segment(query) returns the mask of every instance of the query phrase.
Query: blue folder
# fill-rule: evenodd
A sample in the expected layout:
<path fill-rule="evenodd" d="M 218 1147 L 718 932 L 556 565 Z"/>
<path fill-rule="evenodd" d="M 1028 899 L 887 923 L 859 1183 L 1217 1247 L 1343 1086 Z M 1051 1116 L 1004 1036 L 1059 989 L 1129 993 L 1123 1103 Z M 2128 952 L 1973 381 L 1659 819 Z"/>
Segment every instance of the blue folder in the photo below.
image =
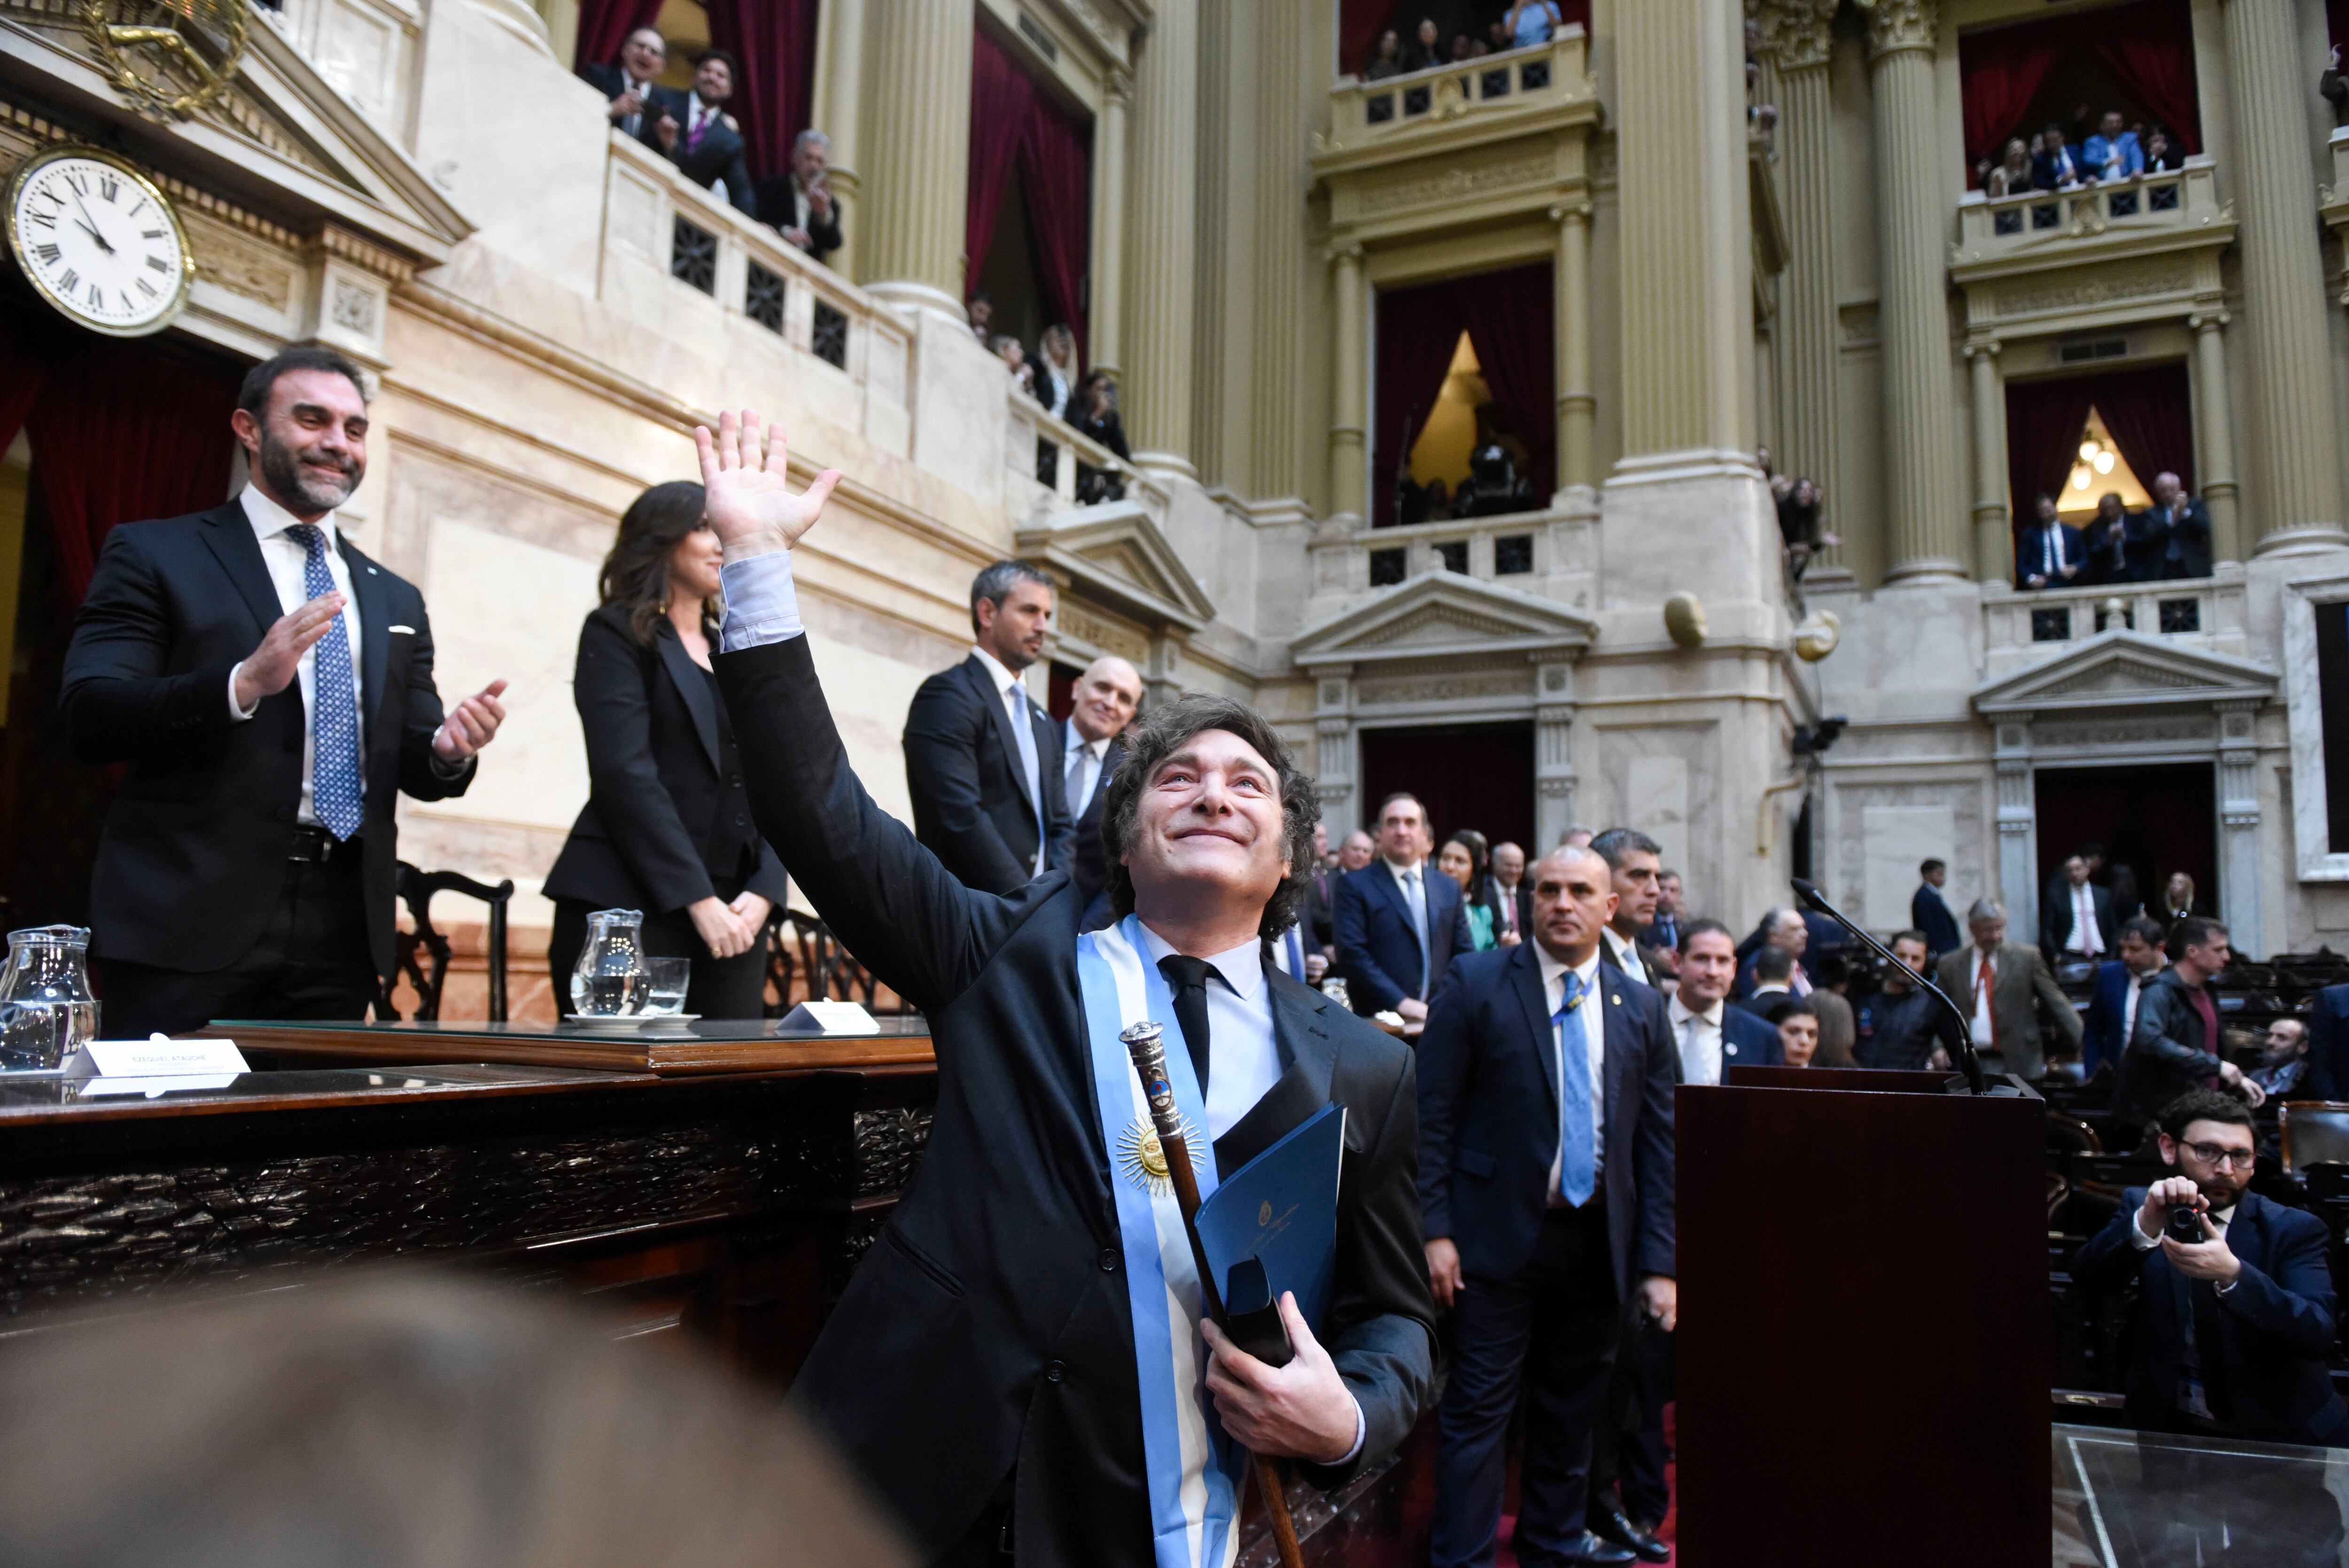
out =
<path fill-rule="evenodd" d="M 1219 1293 L 1228 1301 L 1233 1266 L 1253 1258 L 1261 1262 L 1274 1303 L 1283 1292 L 1294 1292 L 1303 1316 L 1317 1336 L 1321 1333 L 1334 1274 L 1337 1213 L 1345 1121 L 1343 1106 L 1326 1108 L 1220 1182 L 1197 1211 L 1197 1230 Z"/>

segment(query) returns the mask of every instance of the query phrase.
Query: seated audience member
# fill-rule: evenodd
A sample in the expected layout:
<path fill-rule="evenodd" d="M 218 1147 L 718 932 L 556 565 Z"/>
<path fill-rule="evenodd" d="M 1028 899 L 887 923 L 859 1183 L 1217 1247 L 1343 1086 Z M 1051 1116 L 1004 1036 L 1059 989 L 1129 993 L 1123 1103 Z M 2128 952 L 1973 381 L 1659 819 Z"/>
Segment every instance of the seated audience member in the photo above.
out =
<path fill-rule="evenodd" d="M 2098 496 L 2097 510 L 2082 531 L 2082 546 L 2085 557 L 2084 568 L 2077 581 L 2082 586 L 2128 581 L 2126 550 L 2127 514 L 2120 494 L 2109 490 Z"/>
<path fill-rule="evenodd" d="M 1439 67 L 1447 62 L 1438 26 L 1433 18 L 1423 18 L 1418 26 L 1412 43 L 1404 52 L 1403 60 L 1405 71 L 1414 71 Z"/>
<path fill-rule="evenodd" d="M 2145 141 L 2145 172 L 2174 172 L 2183 167 L 2184 155 L 2163 129 L 2157 127 L 2150 131 Z"/>
<path fill-rule="evenodd" d="M 1400 36 L 1396 29 L 1389 28 L 1381 33 L 1375 46 L 1375 53 L 1363 69 L 1364 80 L 1380 80 L 1402 74 L 1405 68 Z"/>
<path fill-rule="evenodd" d="M 2134 1026 L 2145 986 L 2168 962 L 2162 949 L 2166 923 L 2141 916 L 2123 923 L 2118 942 L 2118 957 L 2102 964 L 2096 972 L 2091 1003 L 2084 1023 L 2082 1065 L 2084 1077 L 2093 1077 L 2101 1066 L 2110 1064 L 2116 1071 Z"/>
<path fill-rule="evenodd" d="M 2250 1075 L 2270 1099 L 2310 1099 L 2310 1035 L 2307 1024 L 2295 1016 L 2271 1021 L 2262 1045 L 2262 1065 Z"/>
<path fill-rule="evenodd" d="M 1857 1066 L 1873 1069 L 1918 1070 L 1949 1066 L 1946 1054 L 1936 1039 L 1934 1018 L 1938 1003 L 1914 981 L 1923 973 L 1927 946 L 1922 933 L 1905 931 L 1896 934 L 1888 945 L 1900 964 L 1887 970 L 1881 991 L 1854 1006 L 1858 1037 L 1855 1055 Z"/>
<path fill-rule="evenodd" d="M 1498 912 L 1489 895 L 1491 884 L 1487 853 L 1483 835 L 1472 830 L 1461 830 L 1449 836 L 1438 856 L 1436 868 L 1458 885 L 1462 895 L 1462 910 L 1471 941 L 1467 950 L 1485 951 L 1500 945 Z"/>
<path fill-rule="evenodd" d="M 2072 1267 L 2074 1278 L 2116 1293 L 2132 1275 L 2137 1282 L 2130 1361 L 2126 1378 L 2127 1424 L 2140 1430 L 2307 1445 L 2349 1446 L 2349 1418 L 2325 1367 L 2334 1341 L 2334 1288 L 2327 1261 L 2328 1230 L 2317 1216 L 2274 1204 L 2249 1191 L 2256 1144 L 2252 1116 L 2238 1100 L 2197 1088 L 2171 1100 L 2161 1110 L 2158 1147 L 2162 1162 L 2178 1172 L 2147 1187 L 2128 1189 L 2109 1225 L 2081 1248 Z M 2322 1542 L 2322 1554 L 2282 1556 L 2211 1550 L 2164 1561 L 2333 1562 L 2342 1535 L 2340 1514 L 2318 1469 L 2297 1527 L 2285 1533 L 2271 1514 L 2266 1526 L 2302 1550 Z M 2168 1233 L 2172 1212 L 2181 1207 L 2197 1211 L 2203 1240 L 2185 1243 Z"/>
<path fill-rule="evenodd" d="M 1797 995 L 1807 995 L 1814 986 L 1800 965 L 1809 944 L 1810 932 L 1801 912 L 1790 907 L 1775 907 L 1766 913 L 1760 929 L 1764 941 L 1744 969 L 1738 995 L 1750 995 L 1756 988 L 1757 977 L 1763 973 L 1756 968 L 1764 954 L 1775 949 L 1786 953 L 1789 963 L 1785 970 L 1777 972 L 1784 980 L 1784 988 Z"/>
<path fill-rule="evenodd" d="M 2144 988 L 2136 1021 L 2121 1062 L 2111 1110 L 2123 1127 L 2146 1124 L 2178 1096 L 2217 1082 L 2258 1107 L 2265 1099 L 2264 1089 L 2220 1054 L 2222 1041 L 2216 1004 L 2209 984 L 2232 959 L 2229 934 L 2225 926 L 2203 917 L 2189 917 L 2175 925 L 2168 940 L 2170 965 Z"/>
<path fill-rule="evenodd" d="M 1853 1006 L 1848 999 L 1849 966 L 1841 953 L 1827 953 L 1818 959 L 1818 985 L 1808 999 L 1817 1019 L 1817 1049 L 1813 1062 L 1818 1067 L 1846 1068 L 1856 1066 L 1857 1025 Z"/>
<path fill-rule="evenodd" d="M 2125 129 L 2125 118 L 2119 110 L 2108 110 L 2103 116 L 2097 132 L 2087 139 L 2083 150 L 2083 160 L 2091 177 L 2101 181 L 2118 181 L 2144 173 L 2146 159 L 2137 133 Z"/>
<path fill-rule="evenodd" d="M 1077 411 L 1068 422 L 1081 433 L 1121 458 L 1131 460 L 1131 452 L 1117 407 L 1117 387 L 1107 372 L 1096 369 L 1085 377 Z M 1080 462 L 1077 476 L 1077 500 L 1086 505 L 1123 499 L 1124 475 L 1114 469 L 1100 469 Z"/>
<path fill-rule="evenodd" d="M 2090 881 L 2090 869 L 2085 856 L 2075 854 L 2064 861 L 2063 879 L 2044 903 L 2040 920 L 2041 947 L 2051 964 L 2096 961 L 2111 952 L 2116 934 L 2110 891 Z"/>
<path fill-rule="evenodd" d="M 607 118 L 615 128 L 649 147 L 661 148 L 657 128 L 664 114 L 673 114 L 670 93 L 654 85 L 667 65 L 666 42 L 657 27 L 646 26 L 630 32 L 616 63 L 591 63 L 579 67 L 577 76 L 607 96 Z"/>
<path fill-rule="evenodd" d="M 2035 500 L 2036 521 L 2023 530 L 2017 547 L 2016 564 L 2019 587 L 2028 589 L 2069 586 L 2078 577 L 2086 561 L 2085 548 L 2078 531 L 2061 521 L 2054 497 L 2042 492 Z"/>
<path fill-rule="evenodd" d="M 742 212 L 756 218 L 756 200 L 746 160 L 747 145 L 734 119 L 723 108 L 733 93 L 737 68 L 732 55 L 722 49 L 707 49 L 695 58 L 694 88 L 683 105 L 683 116 L 664 120 L 658 129 L 661 147 L 688 181 L 716 192 Z"/>
<path fill-rule="evenodd" d="M 967 315 L 976 339 L 984 347 L 991 343 L 988 329 L 994 306 L 989 293 L 980 289 L 972 294 L 967 305 Z"/>
<path fill-rule="evenodd" d="M 1989 170 L 1982 182 L 1985 192 L 1992 200 L 2024 194 L 2034 188 L 2032 156 L 2022 139 L 2009 139 L 2002 162 Z"/>
<path fill-rule="evenodd" d="M 2076 186 L 2089 176 L 2076 150 L 2067 144 L 2064 131 L 2061 126 L 2050 124 L 2042 134 L 2042 150 L 2034 159 L 2032 184 L 2039 190 L 2051 191 Z"/>
<path fill-rule="evenodd" d="M 1793 995 L 1791 981 L 1797 970 L 1793 954 L 1782 947 L 1767 944 L 1759 949 L 1741 975 L 1746 983 L 1745 994 L 1733 1004 L 1758 1017 L 1766 1017 L 1768 1008 L 1776 1001 Z"/>
<path fill-rule="evenodd" d="M 1940 959 L 1936 974 L 1940 989 L 1970 1017 L 1970 1036 L 1988 1071 L 2013 1071 L 2029 1079 L 2041 1077 L 2044 1068 L 2043 1010 L 2072 1049 L 2079 1046 L 2081 1021 L 2037 946 L 2006 941 L 2007 916 L 2001 903 L 1983 898 L 1971 906 L 1967 922 L 1972 944 Z"/>
<path fill-rule="evenodd" d="M 2154 581 L 2199 578 L 2210 575 L 2212 563 L 2210 525 L 2204 503 L 2187 496 L 2177 474 L 2165 472 L 2157 475 L 2151 484 L 2153 505 L 2131 518 L 2125 546 L 2132 581 Z"/>
<path fill-rule="evenodd" d="M 1911 924 L 1927 935 L 1930 957 L 1937 961 L 1942 954 L 1954 951 L 1961 944 L 1957 923 L 1941 893 L 1948 878 L 1946 863 L 1938 858 L 1928 858 L 1920 863 L 1920 884 L 1911 900 Z"/>
<path fill-rule="evenodd" d="M 1565 26 L 1557 0 L 1517 0 L 1506 13 L 1499 26 L 1506 29 L 1510 47 L 1524 47 L 1548 42 L 1555 29 Z"/>
<path fill-rule="evenodd" d="M 1681 1060 L 1682 1082 L 1713 1086 L 1723 1081 L 1723 1069 L 1730 1065 L 1779 1065 L 1781 1059 L 1775 1031 L 1759 1013 L 1725 1002 L 1737 971 L 1733 935 L 1720 922 L 1700 919 L 1684 924 L 1679 951 L 1680 982 L 1668 1006 L 1668 1016 Z"/>
<path fill-rule="evenodd" d="M 645 913 L 642 943 L 647 954 L 691 960 L 685 1011 L 717 1019 L 758 1019 L 764 1006 L 766 922 L 787 894 L 786 872 L 728 785 L 741 774 L 736 737 L 710 666 L 722 613 L 719 540 L 704 521 L 704 491 L 699 484 L 678 480 L 647 489 L 626 511 L 600 576 L 601 607 L 588 614 L 580 636 L 573 687 L 586 747 L 591 792 L 542 889 L 555 906 L 548 965 L 559 1002 L 564 1002 L 594 910 L 633 907 Z"/>
<path fill-rule="evenodd" d="M 1806 1068 L 1812 1065 L 1819 1042 L 1818 1017 L 1813 1000 L 1789 998 L 1777 1003 L 1770 1011 L 1769 1019 L 1777 1030 L 1784 1066 Z"/>
<path fill-rule="evenodd" d="M 829 139 L 822 130 L 811 129 L 801 131 L 792 144 L 790 174 L 781 183 L 779 209 L 767 217 L 786 241 L 821 263 L 843 242 L 839 217 L 828 181 Z"/>
<path fill-rule="evenodd" d="M 2178 921 L 2192 915 L 2208 916 L 2212 913 L 2198 894 L 2196 882 L 2190 874 L 2181 871 L 2174 872 L 2169 877 L 2152 913 L 2165 932 Z"/>

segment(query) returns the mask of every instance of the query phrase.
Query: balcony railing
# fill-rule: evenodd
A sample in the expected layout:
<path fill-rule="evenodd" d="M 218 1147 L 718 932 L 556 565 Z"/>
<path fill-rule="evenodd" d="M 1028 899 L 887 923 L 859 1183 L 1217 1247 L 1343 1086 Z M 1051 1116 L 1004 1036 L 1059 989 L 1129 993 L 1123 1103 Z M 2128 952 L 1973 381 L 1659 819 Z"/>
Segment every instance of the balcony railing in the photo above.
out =
<path fill-rule="evenodd" d="M 2061 648 L 2108 631 L 2126 629 L 2217 653 L 2249 657 L 2245 630 L 2246 588 L 2239 568 L 2227 568 L 2227 576 L 2029 591 L 1997 584 L 1984 585 L 1982 597 L 1986 677 L 1996 679 L 2040 661 Z"/>
<path fill-rule="evenodd" d="M 1314 616 L 1335 612 L 1364 593 L 1393 586 L 1432 571 L 1444 570 L 1539 594 L 1555 587 L 1558 579 L 1593 570 L 1588 514 L 1545 510 L 1381 528 L 1358 527 L 1340 532 L 1325 531 L 1309 542 Z"/>
<path fill-rule="evenodd" d="M 2208 155 L 2195 155 L 2180 170 L 2053 191 L 2035 191 L 1992 200 L 1981 191 L 1968 191 L 1960 203 L 1960 240 L 1955 259 L 1961 264 L 2018 258 L 2038 248 L 2066 245 L 2109 235 L 2122 237 L 2223 225 L 2227 221 L 2216 191 L 2215 165 Z"/>
<path fill-rule="evenodd" d="M 1374 81 L 1343 77 L 1332 90 L 1330 140 L 1347 148 L 1465 115 L 1528 110 L 1563 102 L 1589 90 L 1586 76 L 1587 36 L 1579 24 L 1564 28 L 1550 42 Z"/>
<path fill-rule="evenodd" d="M 675 167 L 631 137 L 612 133 L 599 295 L 606 305 L 665 337 L 698 346 L 712 357 L 780 355 L 824 414 L 895 453 L 907 451 L 910 330 L 899 315 L 760 224 L 680 177 Z"/>
<path fill-rule="evenodd" d="M 1105 476 L 1118 494 L 1110 498 L 1142 503 L 1153 520 L 1164 525 L 1168 497 L 1165 491 L 1126 460 L 1052 415 L 1030 395 L 1006 377 L 1009 418 L 1006 450 L 1006 509 L 1016 518 L 1036 518 L 1067 511 L 1091 502 L 1079 498 L 1080 468 Z"/>

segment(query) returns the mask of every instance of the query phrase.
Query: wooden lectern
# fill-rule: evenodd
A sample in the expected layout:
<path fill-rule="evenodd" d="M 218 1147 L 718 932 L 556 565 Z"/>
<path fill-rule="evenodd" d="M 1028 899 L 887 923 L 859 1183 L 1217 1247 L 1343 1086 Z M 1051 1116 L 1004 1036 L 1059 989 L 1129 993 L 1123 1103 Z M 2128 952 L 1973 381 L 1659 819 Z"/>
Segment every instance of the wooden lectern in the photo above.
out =
<path fill-rule="evenodd" d="M 1678 1258 L 1682 1314 L 1678 1328 L 1678 1561 L 1687 1568 L 1813 1568 L 1824 1562 L 1959 1568 L 2045 1563 L 2051 1543 L 2051 1347 L 2043 1170 L 2044 1104 L 2035 1098 L 1978 1098 L 1943 1093 L 1948 1074 L 1733 1067 L 1723 1086 L 1677 1089 Z"/>

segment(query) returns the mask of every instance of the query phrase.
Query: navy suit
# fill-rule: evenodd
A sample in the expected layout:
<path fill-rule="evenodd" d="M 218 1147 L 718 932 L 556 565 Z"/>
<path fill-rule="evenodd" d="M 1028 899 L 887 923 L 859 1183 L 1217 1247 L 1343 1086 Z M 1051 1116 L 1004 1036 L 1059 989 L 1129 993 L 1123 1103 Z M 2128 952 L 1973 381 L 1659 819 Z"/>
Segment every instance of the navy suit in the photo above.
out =
<path fill-rule="evenodd" d="M 2015 563 L 2017 588 L 2029 588 L 2029 577 L 2039 576 L 2045 578 L 2044 587 L 2064 586 L 2066 581 L 2049 569 L 2048 525 L 2033 522 L 2024 528 L 2018 543 Z M 2054 564 L 2058 568 L 2085 566 L 2087 559 L 2085 545 L 2080 531 L 2067 524 L 2056 523 L 2054 527 Z"/>
<path fill-rule="evenodd" d="M 2207 512 L 2201 501 L 2183 498 L 2177 505 L 2166 509 L 2158 505 L 2129 516 L 2124 523 L 2124 547 L 2130 580 L 2144 581 L 2207 577 L 2211 572 L 2211 531 Z"/>
<path fill-rule="evenodd" d="M 1911 902 L 1911 925 L 1925 934 L 1930 961 L 1963 944 L 1955 918 L 1937 888 L 1929 882 L 1921 882 Z"/>
<path fill-rule="evenodd" d="M 916 835 L 957 879 L 976 891 L 1009 893 L 1043 872 L 1070 869 L 1074 833 L 1060 769 L 1065 766 L 1059 727 L 1041 707 L 1022 694 L 1040 775 L 1045 852 L 1038 868 L 1039 806 L 1030 789 L 1009 708 L 976 651 L 958 665 L 926 679 L 910 707 L 902 739 Z"/>
<path fill-rule="evenodd" d="M 2308 1024 L 2310 1041 L 2308 1056 L 2309 1069 L 2304 1087 L 2304 1098 L 2336 1101 L 2349 1087 L 2349 984 L 2321 989 Z"/>
<path fill-rule="evenodd" d="M 1101 830 L 1107 789 L 1125 753 L 1121 740 L 1112 738 L 1103 753 L 1091 795 L 1085 800 L 1065 799 L 1066 811 L 1073 826 L 1071 858 L 1067 865 L 1085 908 L 1084 927 L 1090 931 L 1110 923 L 1110 911 L 1105 891 L 1108 861 Z M 1054 727 L 1060 749 L 1045 772 L 1058 776 L 1061 791 L 1066 796 L 1069 752 L 1080 738 L 1070 720 L 1061 720 Z"/>
<path fill-rule="evenodd" d="M 1353 1011 L 1365 1017 L 1394 1007 L 1405 997 L 1433 997 L 1455 951 L 1464 953 L 1474 947 L 1457 883 L 1425 861 L 1420 869 L 1427 906 L 1428 945 L 1423 955 L 1410 908 L 1393 872 L 1381 858 L 1338 881 L 1333 913 L 1336 940 Z"/>
<path fill-rule="evenodd" d="M 2131 975 L 2126 964 L 2115 958 L 2100 965 L 2095 972 L 2094 992 L 2084 1021 L 2083 1049 L 2083 1075 L 2093 1075 L 2100 1062 L 2110 1061 L 2117 1069 L 2127 1041 L 2124 1027 Z"/>
<path fill-rule="evenodd" d="M 1777 1029 L 1763 1014 L 1737 1005 L 1726 1005 L 1723 1010 L 1723 1068 L 1724 1081 L 1728 1068 L 1733 1066 L 1755 1066 L 1775 1067 L 1785 1065 L 1783 1046 Z"/>
<path fill-rule="evenodd" d="M 2082 1248 L 2073 1267 L 2074 1276 L 2115 1290 L 2133 1274 L 2141 1285 L 2133 1356 L 2126 1381 L 2128 1425 L 2146 1430 L 2177 1429 L 2176 1392 L 2189 1330 L 2203 1347 L 2205 1393 L 2236 1435 L 2254 1440 L 2349 1447 L 2349 1417 L 2326 1371 L 2326 1356 L 2335 1338 L 2334 1290 L 2327 1261 L 2327 1229 L 2318 1217 L 2244 1193 L 2225 1233 L 2227 1244 L 2243 1265 L 2235 1286 L 2223 1296 L 2173 1272 L 2162 1249 L 2138 1252 L 2128 1239 L 2147 1190 L 2129 1188 L 2110 1223 Z"/>
<path fill-rule="evenodd" d="M 1602 962 L 1582 1006 L 1603 1007 L 1606 1051 L 1596 1091 L 1604 1123 L 1598 1194 L 1579 1210 L 1548 1206 L 1549 1171 L 1560 1150 L 1558 1055 L 1536 944 L 1462 955 L 1435 999 L 1419 1049 L 1420 1184 L 1424 1234 L 1453 1240 L 1466 1286 L 1455 1302 L 1454 1366 L 1443 1403 L 1434 1563 L 1492 1563 L 1503 1491 L 1506 1433 L 1522 1386 L 1529 1410 L 1516 1550 L 1523 1562 L 1557 1554 L 1582 1531 L 1592 1427 L 1617 1347 L 1621 1301 L 1645 1275 L 1675 1274 L 1672 1101 L 1679 1061 L 1662 996 Z M 1568 1034 L 1567 1048 L 1583 1049 L 1578 1033 Z"/>

